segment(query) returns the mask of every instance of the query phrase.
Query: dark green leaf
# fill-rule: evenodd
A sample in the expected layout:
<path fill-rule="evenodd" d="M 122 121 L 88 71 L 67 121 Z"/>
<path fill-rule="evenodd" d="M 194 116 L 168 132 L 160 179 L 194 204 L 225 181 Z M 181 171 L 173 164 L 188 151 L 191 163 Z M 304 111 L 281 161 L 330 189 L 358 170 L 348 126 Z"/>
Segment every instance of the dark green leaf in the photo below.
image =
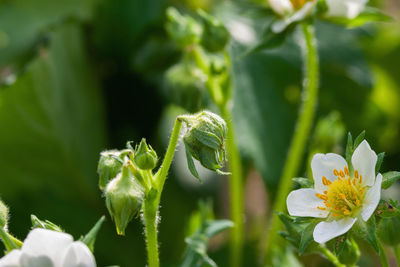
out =
<path fill-rule="evenodd" d="M 245 57 L 251 55 L 251 54 L 259 52 L 263 50 L 276 48 L 283 44 L 285 40 L 288 33 L 288 31 L 284 31 L 279 33 L 275 33 L 270 30 L 270 28 L 268 28 L 263 35 L 261 39 L 258 44 L 251 48 L 247 51 L 242 54 L 241 57 Z"/>
<path fill-rule="evenodd" d="M 369 22 L 389 22 L 393 21 L 393 18 L 388 15 L 385 14 L 380 10 L 376 8 L 368 7 L 356 17 L 352 19 L 342 18 L 328 18 L 327 20 L 333 23 L 335 23 L 347 26 L 348 28 L 359 27 Z"/>
<path fill-rule="evenodd" d="M 375 214 L 379 216 L 380 217 L 385 218 L 392 217 L 400 215 L 400 211 L 397 204 L 392 200 L 388 201 L 381 199 L 379 204 L 375 212 Z"/>
<path fill-rule="evenodd" d="M 344 248 L 346 243 L 347 235 L 348 234 L 345 234 L 340 236 L 336 238 L 335 237 L 334 251 L 337 256 L 340 256 L 343 251 Z"/>
<path fill-rule="evenodd" d="M 188 147 L 185 144 L 185 149 L 187 161 L 188 167 L 193 176 L 197 178 L 200 182 L 201 181 L 199 175 L 197 171 L 193 160 Z"/>
<path fill-rule="evenodd" d="M 310 179 L 301 177 L 297 177 L 292 179 L 292 180 L 302 188 L 310 188 L 314 186 L 313 180 L 312 182 Z"/>
<path fill-rule="evenodd" d="M 223 143 L 219 137 L 218 139 L 218 136 L 210 132 L 207 132 L 193 128 L 192 131 L 193 134 L 200 142 L 209 147 L 216 150 L 220 150 Z"/>
<path fill-rule="evenodd" d="M 387 172 L 382 175 L 383 177 L 382 182 L 382 186 L 380 186 L 384 189 L 387 189 L 393 185 L 393 183 L 400 179 L 400 172 L 394 171 L 390 171 L 392 172 Z"/>
<path fill-rule="evenodd" d="M 377 161 L 375 169 L 375 174 L 377 175 L 379 173 L 383 160 L 384 160 L 385 152 L 382 152 L 378 154 L 377 157 Z"/>
<path fill-rule="evenodd" d="M 376 235 L 376 227 L 375 218 L 376 217 L 372 216 L 371 217 L 366 223 L 366 238 L 367 240 L 377 253 L 379 253 L 379 246 Z"/>

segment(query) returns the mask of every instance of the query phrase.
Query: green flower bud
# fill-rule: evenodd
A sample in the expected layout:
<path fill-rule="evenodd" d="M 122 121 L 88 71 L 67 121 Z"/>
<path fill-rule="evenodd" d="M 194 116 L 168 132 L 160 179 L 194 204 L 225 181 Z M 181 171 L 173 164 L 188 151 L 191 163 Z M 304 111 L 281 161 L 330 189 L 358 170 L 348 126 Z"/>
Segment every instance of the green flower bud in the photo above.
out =
<path fill-rule="evenodd" d="M 227 127 L 225 121 L 217 115 L 208 111 L 203 111 L 193 115 L 186 115 L 178 117 L 187 124 L 187 131 L 184 136 L 183 139 L 186 149 L 189 168 L 192 173 L 195 177 L 199 178 L 192 161 L 192 157 L 199 161 L 204 167 L 217 172 L 222 173 L 219 169 L 222 168 L 225 160 L 225 141 L 227 133 Z"/>
<path fill-rule="evenodd" d="M 9 210 L 7 206 L 1 201 L 0 202 L 0 226 L 1 228 L 5 228 L 7 225 L 9 214 Z"/>
<path fill-rule="evenodd" d="M 198 14 L 201 18 L 203 23 L 203 32 L 201 41 L 201 45 L 210 52 L 218 52 L 223 50 L 227 44 L 229 40 L 230 36 L 229 32 L 220 20 L 208 14 L 202 10 L 198 10 Z"/>
<path fill-rule="evenodd" d="M 150 145 L 147 145 L 145 137 L 144 139 L 143 137 L 139 145 L 140 146 L 136 146 L 134 154 L 134 162 L 136 166 L 140 169 L 145 170 L 151 170 L 155 168 L 158 160 L 156 152 L 154 151 Z"/>
<path fill-rule="evenodd" d="M 105 190 L 106 204 L 108 210 L 111 216 L 115 223 L 117 232 L 120 236 L 125 234 L 125 230 L 128 224 L 132 219 L 140 210 L 141 206 L 144 196 L 144 191 L 143 187 L 139 184 L 129 170 L 128 164 L 124 164 L 122 168 L 122 172 L 117 175 L 117 177 L 110 181 L 107 186 Z"/>
<path fill-rule="evenodd" d="M 194 19 L 192 17 L 180 14 L 178 10 L 172 7 L 169 7 L 166 12 L 167 20 L 166 29 L 171 39 L 173 39 L 177 44 L 183 48 L 187 46 L 199 43 L 201 39 L 203 29 L 200 23 L 199 23 Z"/>
<path fill-rule="evenodd" d="M 347 266 L 353 266 L 358 262 L 360 255 L 360 251 L 356 242 L 353 240 L 346 239 L 343 250 L 342 251 L 339 256 L 339 261 Z"/>
<path fill-rule="evenodd" d="M 109 181 L 117 176 L 117 174 L 122 171 L 121 170 L 123 163 L 123 159 L 127 153 L 126 149 L 123 151 L 112 150 L 108 151 L 104 151 L 100 153 L 100 159 L 98 165 L 97 171 L 99 175 L 99 187 L 102 191 L 106 187 Z"/>
<path fill-rule="evenodd" d="M 64 230 L 62 228 L 55 224 L 47 220 L 43 221 L 34 215 L 31 215 L 32 228 L 41 228 L 50 230 L 60 232 L 64 232 Z"/>
<path fill-rule="evenodd" d="M 206 89 L 205 88 L 205 84 L 207 77 L 201 69 L 194 64 L 194 62 L 182 62 L 174 65 L 168 69 L 165 75 L 165 90 L 167 94 L 171 101 L 180 106 L 191 112 L 199 111 L 202 103 L 203 93 Z"/>
<path fill-rule="evenodd" d="M 379 224 L 378 231 L 378 235 L 382 242 L 390 246 L 397 246 L 400 242 L 400 231 L 399 233 L 400 225 L 400 217 L 398 216 L 393 216 L 395 217 L 390 217 L 382 218 Z"/>

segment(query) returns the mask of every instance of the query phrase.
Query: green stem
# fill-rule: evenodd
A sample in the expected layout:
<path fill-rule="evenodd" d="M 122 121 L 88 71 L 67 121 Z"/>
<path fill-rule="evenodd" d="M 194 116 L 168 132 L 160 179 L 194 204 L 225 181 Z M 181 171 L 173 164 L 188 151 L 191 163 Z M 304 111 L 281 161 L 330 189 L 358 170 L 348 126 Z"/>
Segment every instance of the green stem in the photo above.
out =
<path fill-rule="evenodd" d="M 339 259 L 328 249 L 324 246 L 321 246 L 320 248 L 320 252 L 334 265 L 337 267 L 345 267 L 346 265 L 340 263 Z"/>
<path fill-rule="evenodd" d="M 154 178 L 156 185 L 155 187 L 161 192 L 165 182 L 175 151 L 176 147 L 179 137 L 180 130 L 182 125 L 182 120 L 178 117 L 175 121 L 172 133 L 170 139 L 166 154 L 165 155 L 163 162 L 160 168 L 155 175 Z"/>
<path fill-rule="evenodd" d="M 226 142 L 227 148 L 229 167 L 231 173 L 230 182 L 230 206 L 231 218 L 234 223 L 231 234 L 231 262 L 230 266 L 235 267 L 242 265 L 242 251 L 244 239 L 244 229 L 243 216 L 244 212 L 243 195 L 242 164 L 238 148 L 235 142 L 233 119 L 230 110 L 225 106 L 220 108 L 222 117 L 227 122 L 228 134 Z"/>
<path fill-rule="evenodd" d="M 382 267 L 389 267 L 389 266 L 386 254 L 384 250 L 384 248 L 381 242 L 379 241 L 381 240 L 377 240 L 377 241 L 379 248 L 379 256 L 381 263 Z"/>
<path fill-rule="evenodd" d="M 400 249 L 399 245 L 394 245 L 396 246 L 393 246 L 394 253 L 399 267 L 400 265 Z"/>
<path fill-rule="evenodd" d="M 8 253 L 14 249 L 18 249 L 22 246 L 22 242 L 14 242 L 18 240 L 16 239 L 6 232 L 3 227 L 0 227 L 0 239 L 2 240 L 5 247 Z"/>
<path fill-rule="evenodd" d="M 303 158 L 305 147 L 311 128 L 315 113 L 318 91 L 319 69 L 316 42 L 313 25 L 305 22 L 301 25 L 305 41 L 305 45 L 303 54 L 304 62 L 304 86 L 301 107 L 298 120 L 291 143 L 287 158 L 285 163 L 272 212 L 284 212 L 286 205 L 286 198 L 291 189 L 292 183 L 292 178 L 296 176 L 301 162 Z M 265 257 L 265 261 L 268 262 L 271 256 L 272 246 L 276 245 L 280 241 L 278 237 L 278 232 L 282 226 L 278 216 L 273 215 L 271 224 L 267 238 Z"/>
<path fill-rule="evenodd" d="M 159 267 L 159 256 L 157 236 L 157 215 L 158 205 L 155 197 L 147 198 L 147 196 L 143 204 L 143 219 L 145 228 L 145 232 L 147 244 L 146 244 L 148 260 L 148 267 Z"/>

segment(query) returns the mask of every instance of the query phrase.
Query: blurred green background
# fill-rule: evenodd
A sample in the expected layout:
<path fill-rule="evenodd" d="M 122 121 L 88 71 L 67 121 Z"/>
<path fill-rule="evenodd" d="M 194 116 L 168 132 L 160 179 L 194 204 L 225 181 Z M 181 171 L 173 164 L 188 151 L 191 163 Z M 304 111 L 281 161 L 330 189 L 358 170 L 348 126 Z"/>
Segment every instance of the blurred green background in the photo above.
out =
<path fill-rule="evenodd" d="M 0 196 L 11 208 L 10 231 L 22 240 L 30 229 L 30 213 L 58 224 L 77 238 L 88 231 L 100 216 L 107 213 L 101 193 L 97 186 L 97 162 L 100 150 L 122 148 L 127 140 L 138 141 L 145 136 L 161 157 L 165 149 L 175 116 L 184 112 L 195 94 L 167 87 L 164 75 L 167 69 L 179 60 L 180 51 L 168 38 L 164 28 L 166 7 L 173 5 L 189 13 L 201 8 L 220 18 L 231 32 L 232 39 L 229 45 L 234 85 L 234 117 L 239 145 L 246 168 L 246 227 L 247 241 L 245 257 L 248 266 L 255 266 L 259 260 L 269 204 L 274 197 L 290 139 L 292 135 L 301 95 L 301 73 L 300 36 L 294 33 L 281 47 L 242 57 L 242 53 L 257 42 L 271 18 L 257 11 L 257 7 L 266 6 L 266 1 L 146 0 L 0 0 Z M 370 3 L 388 12 L 396 20 L 391 23 L 366 25 L 361 28 L 347 30 L 342 27 L 322 22 L 317 25 L 321 66 L 321 88 L 314 130 L 309 142 L 307 153 L 335 151 L 343 153 L 345 135 L 348 130 L 355 135 L 365 129 L 367 139 L 376 152 L 387 152 L 382 170 L 399 170 L 400 154 L 400 3 L 396 0 L 383 0 Z M 201 169 L 205 181 L 201 185 L 188 173 L 183 150 L 178 152 L 162 197 L 161 220 L 159 232 L 162 266 L 177 266 L 184 251 L 185 226 L 199 198 L 213 197 L 217 218 L 229 218 L 227 179 Z M 98 237 L 95 254 L 98 265 L 144 266 L 146 261 L 142 227 L 139 219 L 131 222 L 125 237 L 117 236 L 109 216 Z M 211 255 L 220 266 L 227 266 L 227 235 L 222 235 L 211 243 Z M 200 89 L 200 108 L 216 109 L 207 99 L 207 92 Z M 398 188 L 384 194 L 400 198 Z M 306 259 L 311 264 L 325 264 L 321 259 Z M 307 160 L 304 160 L 302 176 L 307 176 Z"/>

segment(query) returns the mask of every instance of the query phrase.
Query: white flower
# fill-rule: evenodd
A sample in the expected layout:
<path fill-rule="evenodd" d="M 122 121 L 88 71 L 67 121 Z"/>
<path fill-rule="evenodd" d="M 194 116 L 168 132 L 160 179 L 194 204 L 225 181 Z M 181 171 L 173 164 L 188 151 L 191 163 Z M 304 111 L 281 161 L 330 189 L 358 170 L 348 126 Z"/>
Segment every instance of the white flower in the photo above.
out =
<path fill-rule="evenodd" d="M 83 243 L 79 241 L 74 242 L 71 235 L 54 231 L 39 228 L 31 231 L 25 240 L 21 249 L 19 250 L 13 250 L 4 257 L 0 259 L 0 267 L 95 267 L 96 265 L 94 257 L 87 246 Z"/>
<path fill-rule="evenodd" d="M 272 31 L 276 33 L 283 31 L 286 27 L 292 23 L 302 20 L 310 14 L 311 14 L 314 8 L 317 1 L 315 0 L 269 0 L 270 7 L 279 15 L 283 18 L 275 22 L 272 26 Z"/>
<path fill-rule="evenodd" d="M 314 189 L 301 189 L 292 191 L 287 198 L 287 205 L 288 211 L 291 216 L 326 218 L 326 220 L 317 224 L 313 233 L 314 240 L 319 243 L 324 243 L 349 231 L 356 221 L 360 219 L 367 221 L 371 216 L 375 210 L 379 202 L 381 189 L 382 175 L 378 174 L 375 179 L 375 167 L 377 160 L 377 155 L 370 147 L 367 141 L 364 140 L 355 150 L 351 160 L 354 170 L 353 174 L 349 173 L 348 167 L 344 158 L 339 155 L 331 153 L 325 154 L 316 154 L 312 160 L 311 165 L 314 181 Z"/>
<path fill-rule="evenodd" d="M 342 17 L 350 19 L 352 19 L 358 16 L 364 9 L 366 4 L 367 4 L 368 0 L 326 0 L 326 3 L 328 7 L 327 16 L 332 17 Z"/>

